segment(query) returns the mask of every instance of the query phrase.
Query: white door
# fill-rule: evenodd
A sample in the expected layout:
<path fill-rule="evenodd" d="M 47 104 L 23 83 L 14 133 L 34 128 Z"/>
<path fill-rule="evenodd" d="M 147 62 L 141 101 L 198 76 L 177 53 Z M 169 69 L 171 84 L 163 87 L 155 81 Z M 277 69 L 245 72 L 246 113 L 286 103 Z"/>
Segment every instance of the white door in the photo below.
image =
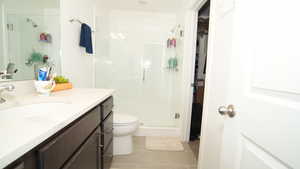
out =
<path fill-rule="evenodd" d="M 224 83 L 229 84 L 229 94 L 224 104 L 233 103 L 237 115 L 231 119 L 228 115 L 223 116 L 224 122 L 221 164 L 221 169 L 300 169 L 300 42 L 300 20 L 299 1 L 291 0 L 282 1 L 276 0 L 235 0 L 235 6 L 228 12 L 234 15 L 233 30 L 233 35 L 234 39 L 232 49 L 231 64 L 227 79 Z"/>

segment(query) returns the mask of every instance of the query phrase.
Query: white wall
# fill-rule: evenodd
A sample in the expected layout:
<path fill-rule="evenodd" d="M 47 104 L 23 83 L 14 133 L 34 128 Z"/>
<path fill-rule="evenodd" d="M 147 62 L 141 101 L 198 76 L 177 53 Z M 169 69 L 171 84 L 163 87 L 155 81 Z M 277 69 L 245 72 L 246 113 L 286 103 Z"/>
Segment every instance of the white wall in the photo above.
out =
<path fill-rule="evenodd" d="M 176 122 L 179 124 L 177 124 L 181 130 L 181 134 L 182 138 L 184 141 L 188 141 L 186 135 L 188 131 L 186 130 L 190 127 L 190 123 L 187 122 L 191 120 L 191 110 L 187 109 L 187 107 L 188 101 L 186 100 L 187 96 L 188 95 L 189 95 L 191 91 L 187 89 L 187 85 L 190 86 L 190 85 L 187 81 L 187 79 L 191 76 L 190 71 L 187 71 L 187 62 L 189 62 L 190 64 L 191 58 L 187 58 L 187 53 L 186 48 L 188 44 L 186 43 L 187 37 L 186 35 L 189 33 L 189 29 L 186 25 L 187 10 L 191 5 L 192 4 L 196 2 L 198 0 L 181 0 L 181 7 L 177 12 L 178 23 L 182 25 L 184 30 L 184 36 L 181 42 L 181 47 L 178 54 L 182 55 L 181 66 L 181 70 L 180 68 L 179 74 L 176 80 L 179 85 L 177 91 L 174 90 L 174 95 L 179 95 L 175 98 L 174 102 L 175 102 L 176 109 L 180 114 L 181 116 L 180 121 Z M 193 68 L 188 67 L 192 70 Z"/>
<path fill-rule="evenodd" d="M 186 9 L 191 7 L 191 5 L 197 2 L 197 0 L 182 0 L 182 7 Z"/>
<path fill-rule="evenodd" d="M 102 23 L 108 25 L 109 25 L 109 19 L 105 17 L 108 13 L 103 6 L 99 1 L 91 0 L 76 0 L 75 2 L 71 0 L 61 0 L 62 18 L 62 50 L 63 48 L 62 57 L 62 70 L 64 74 L 70 78 L 77 87 L 93 87 L 93 83 L 95 79 L 93 75 L 94 69 L 93 64 L 93 60 L 92 56 L 86 55 L 83 50 L 78 48 L 78 43 L 80 27 L 79 25 L 69 23 L 68 20 L 75 17 L 80 19 L 92 25 L 94 24 L 93 19 L 93 7 L 95 2 L 98 2 L 97 8 L 98 6 L 97 13 L 98 21 L 97 44 L 102 43 L 98 49 L 102 53 L 97 53 L 97 60 L 99 59 L 98 57 L 107 57 L 109 54 L 109 45 L 106 41 L 108 37 L 104 37 L 109 33 L 109 28 L 105 27 Z M 182 94 L 187 91 L 182 91 L 182 85 L 183 73 L 181 67 L 175 78 L 173 79 L 176 85 L 176 87 L 172 89 L 173 103 L 172 112 L 180 113 L 182 115 L 182 119 L 176 122 L 176 126 L 182 126 L 182 120 L 185 116 L 186 112 L 183 112 Z M 185 22 L 185 11 L 183 10 L 176 9 L 175 13 L 177 14 L 177 22 L 183 26 Z M 182 58 L 179 58 L 179 61 L 182 65 L 183 57 L 183 42 L 179 42 L 181 47 L 178 50 L 178 55 Z M 192 1 L 196 0 L 183 0 L 181 8 Z M 101 81 L 103 77 L 96 77 Z M 143 11 L 144 7 L 138 10 Z M 110 77 L 110 74 L 105 75 Z"/>
<path fill-rule="evenodd" d="M 4 63 L 5 63 L 4 52 L 3 45 L 5 44 L 1 43 L 0 46 L 0 71 L 4 70 L 5 68 L 5 64 L 1 64 Z M 3 24 L 2 26 L 3 20 L 3 13 L 1 1 L 0 2 L 0 42 L 2 42 L 4 40 L 3 37 L 4 39 L 3 34 Z"/>
<path fill-rule="evenodd" d="M 77 23 L 70 23 L 69 20 L 73 18 L 78 19 L 94 27 L 94 13 L 96 1 L 94 0 L 61 0 L 61 38 L 62 46 L 61 44 L 62 53 L 62 74 L 70 78 L 75 87 L 94 87 L 94 56 L 86 54 L 85 50 L 79 47 L 80 29 L 81 25 Z"/>

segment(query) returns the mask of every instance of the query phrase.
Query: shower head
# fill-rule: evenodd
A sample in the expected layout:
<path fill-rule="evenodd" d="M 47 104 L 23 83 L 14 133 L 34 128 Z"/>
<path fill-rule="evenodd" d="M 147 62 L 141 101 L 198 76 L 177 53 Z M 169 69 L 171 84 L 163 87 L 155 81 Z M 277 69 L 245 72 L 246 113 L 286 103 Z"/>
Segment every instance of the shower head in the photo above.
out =
<path fill-rule="evenodd" d="M 28 18 L 26 19 L 27 23 L 31 23 L 34 28 L 37 28 L 38 26 L 32 19 Z"/>

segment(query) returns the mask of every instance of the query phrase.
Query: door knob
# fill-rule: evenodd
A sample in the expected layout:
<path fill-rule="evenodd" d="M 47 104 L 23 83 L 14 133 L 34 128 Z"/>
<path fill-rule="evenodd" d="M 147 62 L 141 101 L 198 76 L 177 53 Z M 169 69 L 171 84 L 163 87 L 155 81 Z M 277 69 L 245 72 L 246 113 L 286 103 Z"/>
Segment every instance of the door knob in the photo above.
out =
<path fill-rule="evenodd" d="M 235 117 L 236 113 L 233 105 L 228 105 L 230 106 L 225 107 L 227 106 L 223 106 L 219 107 L 218 111 L 219 111 L 220 114 L 224 116 L 227 115 L 231 118 Z"/>

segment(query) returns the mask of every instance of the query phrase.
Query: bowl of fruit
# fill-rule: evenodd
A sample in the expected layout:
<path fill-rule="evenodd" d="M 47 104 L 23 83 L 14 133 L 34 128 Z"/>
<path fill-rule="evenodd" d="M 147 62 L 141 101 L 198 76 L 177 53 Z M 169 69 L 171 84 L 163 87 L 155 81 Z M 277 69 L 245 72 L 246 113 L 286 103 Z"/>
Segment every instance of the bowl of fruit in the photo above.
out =
<path fill-rule="evenodd" d="M 55 92 L 65 90 L 72 89 L 73 87 L 72 83 L 70 83 L 69 79 L 68 79 L 63 76 L 56 76 L 55 78 L 54 76 L 54 80 L 56 84 L 56 85 L 52 91 Z"/>

